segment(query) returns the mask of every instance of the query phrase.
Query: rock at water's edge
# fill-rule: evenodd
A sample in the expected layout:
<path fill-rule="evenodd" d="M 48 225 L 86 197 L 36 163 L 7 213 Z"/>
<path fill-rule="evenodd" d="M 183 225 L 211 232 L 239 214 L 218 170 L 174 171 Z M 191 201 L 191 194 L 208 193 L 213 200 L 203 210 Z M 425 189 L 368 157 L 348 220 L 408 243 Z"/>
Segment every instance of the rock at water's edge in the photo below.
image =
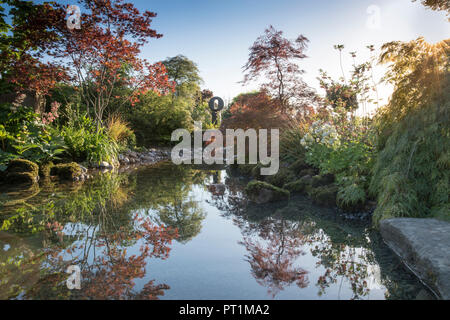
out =
<path fill-rule="evenodd" d="M 250 201 L 254 202 L 258 204 L 264 204 L 274 202 L 289 200 L 290 192 L 286 190 L 277 187 L 269 184 L 265 182 L 257 181 L 252 181 L 246 187 L 245 191 Z"/>
<path fill-rule="evenodd" d="M 433 219 L 396 218 L 385 220 L 380 223 L 380 230 L 384 240 L 387 244 L 422 281 L 426 284 L 434 291 L 440 295 L 442 299 L 450 300 L 450 223 Z"/>

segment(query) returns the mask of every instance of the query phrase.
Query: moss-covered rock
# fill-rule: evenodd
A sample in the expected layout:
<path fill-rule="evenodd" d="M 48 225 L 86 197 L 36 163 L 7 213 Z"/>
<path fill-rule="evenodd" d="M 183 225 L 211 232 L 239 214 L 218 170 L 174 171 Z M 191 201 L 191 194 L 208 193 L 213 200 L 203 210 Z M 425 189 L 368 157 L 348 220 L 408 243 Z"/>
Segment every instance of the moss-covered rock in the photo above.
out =
<path fill-rule="evenodd" d="M 338 191 L 338 186 L 334 184 L 323 186 L 313 188 L 312 187 L 308 193 L 308 194 L 313 202 L 318 205 L 328 207 L 335 207 L 336 205 L 336 199 Z"/>
<path fill-rule="evenodd" d="M 304 169 L 302 170 L 298 173 L 298 177 L 310 176 L 313 177 L 318 174 L 318 170 L 311 168 L 308 169 Z"/>
<path fill-rule="evenodd" d="M 72 163 L 58 164 L 52 167 L 49 174 L 57 176 L 61 179 L 74 181 L 78 179 L 83 175 L 83 170 L 77 163 L 73 162 Z"/>
<path fill-rule="evenodd" d="M 37 176 L 39 171 L 39 168 L 37 164 L 28 160 L 22 159 L 18 159 L 14 160 L 11 160 L 8 165 L 8 169 L 7 167 L 6 172 L 7 174 L 14 173 L 23 173 L 25 172 L 30 173 L 35 176 Z"/>
<path fill-rule="evenodd" d="M 39 173 L 39 167 L 34 163 L 28 160 L 21 159 L 17 159 L 9 162 L 8 166 L 4 174 L 4 182 L 11 184 L 32 184 L 37 182 L 39 179 L 38 171 Z"/>
<path fill-rule="evenodd" d="M 317 175 L 312 178 L 312 187 L 314 188 L 329 185 L 333 183 L 334 183 L 335 179 L 334 175 L 330 174 L 326 174 L 324 175 Z"/>
<path fill-rule="evenodd" d="M 248 196 L 249 200 L 259 204 L 281 201 L 289 200 L 290 194 L 289 190 L 282 189 L 268 183 L 259 181 L 252 181 L 246 186 L 245 192 Z"/>
<path fill-rule="evenodd" d="M 277 174 L 270 176 L 266 176 L 265 181 L 273 185 L 281 188 L 282 187 L 286 184 L 292 182 L 296 180 L 296 177 L 294 173 L 288 168 L 281 168 Z"/>
<path fill-rule="evenodd" d="M 44 178 L 47 178 L 51 176 L 51 168 L 54 167 L 54 163 L 52 162 L 47 162 L 49 163 L 41 164 L 39 167 L 39 175 Z"/>
<path fill-rule="evenodd" d="M 295 193 L 299 193 L 301 194 L 306 193 L 310 190 L 311 186 L 312 178 L 311 176 L 305 176 L 293 182 L 288 183 L 283 186 L 283 189 L 289 190 L 290 192 Z"/>
<path fill-rule="evenodd" d="M 289 166 L 289 169 L 297 175 L 299 175 L 302 170 L 305 170 L 310 168 L 310 166 L 306 163 L 304 159 L 299 159 L 293 163 Z"/>

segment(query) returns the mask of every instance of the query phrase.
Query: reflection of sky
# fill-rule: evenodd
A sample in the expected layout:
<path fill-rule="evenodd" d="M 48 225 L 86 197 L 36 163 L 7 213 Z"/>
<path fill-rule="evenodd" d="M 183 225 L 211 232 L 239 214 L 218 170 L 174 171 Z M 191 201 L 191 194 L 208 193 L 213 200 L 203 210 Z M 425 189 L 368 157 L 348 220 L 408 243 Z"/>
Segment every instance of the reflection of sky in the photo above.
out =
<path fill-rule="evenodd" d="M 248 254 L 244 246 L 238 243 L 243 240 L 241 230 L 234 224 L 232 219 L 226 219 L 221 216 L 219 210 L 207 202 L 210 198 L 210 194 L 201 186 L 194 186 L 190 193 L 192 200 L 197 201 L 207 215 L 203 222 L 200 234 L 186 244 L 181 244 L 175 241 L 171 247 L 170 257 L 166 260 L 150 259 L 146 267 L 147 273 L 144 280 L 137 279 L 136 290 L 140 290 L 144 284 L 153 278 L 158 283 L 163 283 L 168 285 L 172 288 L 166 291 L 162 299 L 272 299 L 266 288 L 259 285 L 250 273 L 250 266 L 244 257 Z M 305 254 L 298 257 L 294 264 L 308 271 L 309 286 L 301 290 L 294 284 L 276 294 L 276 299 L 348 299 L 352 298 L 351 284 L 347 278 L 338 276 L 338 283 L 330 285 L 322 297 L 317 296 L 319 289 L 316 285 L 318 278 L 325 273 L 326 269 L 322 266 L 317 264 L 319 260 L 311 254 L 311 250 L 317 243 L 302 246 Z M 369 265 L 369 276 L 366 280 L 371 288 L 370 295 L 361 299 L 384 299 L 385 287 L 377 285 L 379 281 L 379 274 L 371 272 L 377 270 L 377 265 Z M 127 250 L 129 255 L 138 254 L 142 239 L 137 244 Z M 355 257 L 360 257 L 366 253 L 363 249 L 355 248 Z M 354 249 L 347 247 L 345 251 Z M 156 214 L 155 210 L 148 213 Z"/>
<path fill-rule="evenodd" d="M 183 198 L 176 199 L 185 202 L 194 201 L 206 215 L 199 234 L 184 244 L 177 241 L 172 242 L 169 259 L 147 258 L 146 273 L 143 279 L 135 279 L 136 291 L 140 291 L 146 283 L 154 279 L 155 284 L 166 284 L 170 286 L 161 299 L 271 299 L 272 295 L 268 293 L 268 288 L 259 284 L 252 275 L 250 263 L 246 261 L 249 253 L 244 245 L 240 244 L 243 240 L 243 232 L 238 226 L 238 222 L 246 225 L 248 221 L 233 215 L 227 215 L 219 210 L 205 186 L 187 184 L 190 193 Z M 318 230 L 319 220 L 312 219 L 312 223 L 316 223 L 315 233 L 309 235 L 304 231 L 303 236 L 313 239 L 312 243 L 298 245 L 305 254 L 296 256 L 292 266 L 301 268 L 307 271 L 308 286 L 302 289 L 293 284 L 286 287 L 277 293 L 275 299 L 349 299 L 353 297 L 349 276 L 352 272 L 336 277 L 336 283 L 331 283 L 322 296 L 318 296 L 319 288 L 317 284 L 319 277 L 325 275 L 326 267 L 320 263 L 326 261 L 326 254 L 333 244 L 340 247 L 339 241 L 351 234 L 336 225 L 332 218 L 323 225 L 331 225 Z M 95 262 L 99 263 L 106 249 L 103 245 L 102 237 L 97 233 L 102 230 L 94 218 L 91 226 L 81 222 L 66 223 L 63 229 L 67 243 L 72 243 L 70 252 L 61 249 L 58 254 L 66 261 L 81 260 L 84 256 L 86 265 L 79 266 L 84 270 Z M 354 261 L 361 264 L 368 269 L 367 277 L 363 272 L 357 272 L 365 279 L 359 279 L 358 283 L 366 280 L 370 293 L 360 299 L 384 299 L 386 290 L 385 282 L 391 274 L 384 274 L 381 282 L 380 265 L 373 258 L 373 252 L 368 248 L 353 247 L 349 244 L 340 251 L 341 257 L 338 261 Z M 133 193 L 137 197 L 137 192 L 153 183 L 158 184 L 161 177 L 157 172 L 158 168 L 142 169 L 138 174 L 144 183 L 138 183 Z M 142 208 L 137 211 L 119 210 L 124 214 L 123 218 L 137 214 L 141 217 L 147 216 L 157 218 L 158 209 L 146 210 L 142 203 L 135 202 L 131 196 L 131 208 Z M 7 251 L 0 250 L 0 261 L 21 248 L 22 239 L 18 238 L 13 242 L 7 238 L 7 242 L 1 244 L 0 248 Z M 126 256 L 141 255 L 140 249 L 146 242 L 144 238 L 134 242 L 126 242 Z M 39 277 L 29 279 L 25 275 L 17 274 L 18 278 L 24 277 L 28 288 L 38 285 Z M 56 257 L 43 262 L 40 267 L 54 269 L 64 265 L 54 264 Z M 270 242 L 259 237 L 257 232 L 251 234 L 251 240 L 257 241 L 265 248 Z M 336 275 L 338 264 L 333 256 L 330 267 L 331 274 Z M 401 288 L 404 284 L 403 279 L 397 280 L 398 273 L 394 273 L 393 284 Z M 162 191 L 156 188 L 152 189 L 162 197 L 170 195 L 170 190 Z M 290 223 L 294 223 L 291 229 L 296 231 L 295 221 L 285 221 L 286 230 L 290 229 Z M 313 256 L 312 250 L 319 246 L 319 256 Z M 221 183 L 227 178 L 224 172 L 219 175 Z M 339 230 L 336 238 L 330 233 L 335 231 L 337 226 Z M 266 214 L 273 213 L 267 209 L 258 206 L 258 210 L 266 210 Z M 32 238 L 39 238 L 43 235 L 39 234 Z M 112 212 L 105 212 L 105 218 Z M 255 224 L 250 229 L 254 232 Z M 113 216 L 119 219 L 118 214 Z"/>

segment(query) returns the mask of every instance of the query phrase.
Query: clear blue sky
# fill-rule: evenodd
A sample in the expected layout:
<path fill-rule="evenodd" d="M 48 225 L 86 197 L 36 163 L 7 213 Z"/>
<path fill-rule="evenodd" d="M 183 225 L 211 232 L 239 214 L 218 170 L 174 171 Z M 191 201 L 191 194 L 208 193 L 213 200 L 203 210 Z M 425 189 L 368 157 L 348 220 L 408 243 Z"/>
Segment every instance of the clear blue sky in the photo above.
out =
<path fill-rule="evenodd" d="M 134 3 L 140 10 L 149 10 L 157 13 L 152 26 L 159 32 L 163 34 L 164 38 L 152 40 L 144 49 L 142 56 L 151 61 L 157 61 L 179 54 L 183 54 L 197 63 L 204 81 L 204 87 L 213 90 L 216 95 L 229 99 L 241 92 L 256 88 L 256 86 L 244 87 L 237 83 L 243 79 L 242 68 L 248 57 L 248 49 L 259 35 L 270 25 L 285 32 L 285 36 L 292 39 L 301 34 L 309 38 L 308 58 L 301 63 L 301 68 L 307 71 L 304 78 L 310 86 L 318 88 L 318 71 L 321 67 L 335 77 L 340 77 L 339 56 L 332 46 L 336 44 L 345 44 L 344 64 L 347 71 L 351 68 L 352 62 L 348 52 L 355 51 L 359 52 L 358 62 L 364 62 L 369 56 L 366 45 L 372 44 L 379 48 L 385 42 L 396 40 L 408 41 L 423 36 L 432 43 L 450 37 L 450 25 L 444 12 L 436 12 L 426 8 L 419 2 L 408 0 L 230 0 L 225 1 L 211 0 L 127 0 Z M 380 9 L 380 22 L 377 28 L 368 28 L 367 23 L 369 16 L 367 10 L 372 4 Z M 384 97 L 388 96 L 390 88 L 380 88 Z M 63 0 L 67 3 L 76 4 L 77 0 Z M 381 76 L 382 72 L 380 67 L 376 75 Z"/>
<path fill-rule="evenodd" d="M 236 82 L 242 80 L 242 68 L 248 58 L 248 49 L 265 28 L 271 24 L 276 28 L 284 31 L 287 37 L 294 38 L 299 34 L 305 35 L 311 41 L 307 53 L 309 57 L 301 63 L 301 67 L 306 70 L 305 80 L 313 87 L 318 87 L 318 69 L 323 68 L 336 77 L 340 76 L 339 59 L 337 52 L 333 48 L 333 44 L 345 44 L 346 52 L 358 51 L 360 63 L 369 56 L 365 45 L 373 44 L 379 47 L 383 43 L 394 40 L 409 41 L 422 35 L 432 43 L 450 37 L 450 24 L 447 20 L 444 12 L 436 12 L 425 8 L 420 3 L 407 0 L 282 0 L 275 1 L 261 0 L 230 0 L 226 1 L 208 0 L 158 0 L 154 1 L 141 0 L 133 2 L 140 9 L 147 9 L 158 13 L 152 26 L 165 37 L 153 41 L 144 49 L 143 56 L 153 61 L 180 54 L 185 55 L 197 63 L 205 82 L 203 86 L 213 90 L 215 94 L 227 99 L 252 87 L 243 87 Z M 380 21 L 379 28 L 371 28 L 366 25 L 370 15 L 366 11 L 372 4 L 380 8 Z M 349 70 L 353 62 L 347 52 L 344 56 L 344 63 Z"/>

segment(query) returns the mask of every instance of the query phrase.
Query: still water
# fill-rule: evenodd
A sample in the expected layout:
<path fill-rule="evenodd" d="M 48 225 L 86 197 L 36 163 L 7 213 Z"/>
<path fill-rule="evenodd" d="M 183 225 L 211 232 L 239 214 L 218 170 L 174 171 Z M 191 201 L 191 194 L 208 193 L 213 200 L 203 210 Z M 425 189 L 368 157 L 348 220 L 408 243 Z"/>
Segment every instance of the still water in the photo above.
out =
<path fill-rule="evenodd" d="M 370 228 L 370 222 L 342 217 L 333 210 L 315 207 L 307 199 L 299 197 L 277 205 L 257 206 L 247 202 L 242 192 L 246 181 L 225 171 L 211 171 L 164 163 L 117 174 L 100 174 L 85 184 L 57 184 L 46 180 L 27 190 L 3 190 L 0 197 L 0 299 L 344 299 L 413 299 L 427 291 L 387 248 L 382 242 L 378 233 Z M 78 266 L 81 271 L 81 290 L 68 290 L 66 282 L 69 276 L 66 272 L 69 266 Z"/>

